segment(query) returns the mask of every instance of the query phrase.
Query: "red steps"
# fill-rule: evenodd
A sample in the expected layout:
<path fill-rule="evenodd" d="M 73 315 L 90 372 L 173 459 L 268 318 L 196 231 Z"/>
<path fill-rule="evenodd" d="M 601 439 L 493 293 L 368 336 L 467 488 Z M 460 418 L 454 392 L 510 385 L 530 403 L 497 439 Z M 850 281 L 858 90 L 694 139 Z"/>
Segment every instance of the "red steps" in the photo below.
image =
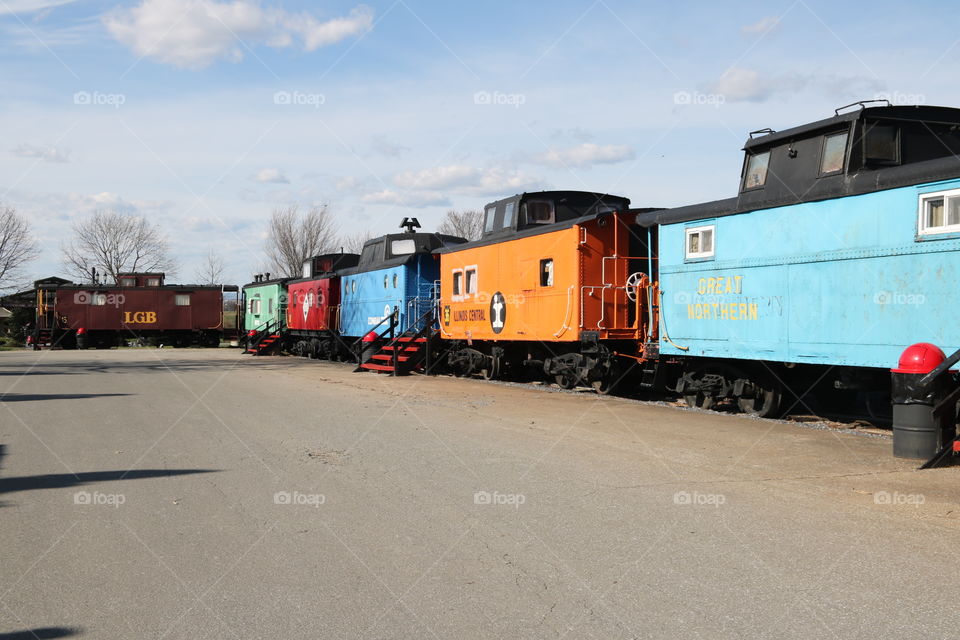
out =
<path fill-rule="evenodd" d="M 280 334 L 270 334 L 270 335 L 257 342 L 253 346 L 248 347 L 245 353 L 256 355 L 260 355 L 264 353 L 280 339 Z"/>
<path fill-rule="evenodd" d="M 406 373 L 410 368 L 408 363 L 414 364 L 414 369 L 418 361 L 420 352 L 426 342 L 426 338 L 404 337 L 396 338 L 395 343 L 382 346 L 376 354 L 372 355 L 369 361 L 361 364 L 359 368 L 363 370 L 395 374 Z M 394 357 L 396 357 L 397 369 L 393 367 Z"/>

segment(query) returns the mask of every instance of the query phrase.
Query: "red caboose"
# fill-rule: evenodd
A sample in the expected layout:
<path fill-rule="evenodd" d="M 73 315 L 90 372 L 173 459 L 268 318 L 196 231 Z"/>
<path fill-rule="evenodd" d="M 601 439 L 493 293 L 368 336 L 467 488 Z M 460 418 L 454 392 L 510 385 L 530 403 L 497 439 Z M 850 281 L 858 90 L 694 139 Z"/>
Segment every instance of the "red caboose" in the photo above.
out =
<path fill-rule="evenodd" d="M 340 253 L 317 256 L 304 262 L 303 278 L 287 282 L 286 327 L 284 341 L 287 348 L 294 354 L 306 357 L 333 359 L 343 351 L 344 345 L 339 342 L 340 285 L 341 279 L 336 270 L 356 266 L 360 257 L 356 254 Z"/>
<path fill-rule="evenodd" d="M 226 330 L 235 330 L 235 321 L 224 323 L 224 291 L 238 291 L 236 286 L 210 285 L 166 285 L 164 273 L 125 273 L 119 275 L 114 285 L 61 283 L 37 285 L 37 321 L 34 333 L 34 345 L 48 344 L 71 348 L 109 348 L 128 338 L 182 347 L 194 344 L 211 347 L 218 346 Z"/>

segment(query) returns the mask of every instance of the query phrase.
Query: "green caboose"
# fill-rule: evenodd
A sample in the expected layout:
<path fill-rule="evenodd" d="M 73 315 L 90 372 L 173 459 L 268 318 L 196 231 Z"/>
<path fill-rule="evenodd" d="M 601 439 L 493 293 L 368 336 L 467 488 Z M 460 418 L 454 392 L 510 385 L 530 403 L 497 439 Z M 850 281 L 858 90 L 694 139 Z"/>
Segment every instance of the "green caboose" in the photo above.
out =
<path fill-rule="evenodd" d="M 286 284 L 289 278 L 269 279 L 269 274 L 256 276 L 254 281 L 243 286 L 244 322 L 243 327 L 245 332 L 282 331 L 286 325 Z"/>

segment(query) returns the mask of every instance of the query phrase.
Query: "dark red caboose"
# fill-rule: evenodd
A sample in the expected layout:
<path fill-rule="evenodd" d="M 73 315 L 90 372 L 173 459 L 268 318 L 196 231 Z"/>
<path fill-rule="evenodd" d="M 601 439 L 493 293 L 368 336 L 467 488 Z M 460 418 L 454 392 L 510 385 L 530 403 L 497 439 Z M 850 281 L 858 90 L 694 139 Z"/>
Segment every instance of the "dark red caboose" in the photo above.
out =
<path fill-rule="evenodd" d="M 82 284 L 66 283 L 37 285 L 37 320 L 34 332 L 34 345 L 48 344 L 71 348 L 107 348 L 121 344 L 123 339 L 151 340 L 156 343 L 181 347 L 195 344 L 211 347 L 217 347 L 226 332 L 235 332 L 235 313 L 227 317 L 225 323 L 224 291 L 237 292 L 237 286 L 211 285 L 167 285 L 164 273 L 126 273 L 118 275 L 116 283 L 109 285 L 100 283 Z"/>
<path fill-rule="evenodd" d="M 285 346 L 293 353 L 299 356 L 331 359 L 340 354 L 345 346 L 339 343 L 340 284 L 341 280 L 337 270 L 356 266 L 360 257 L 356 254 L 340 253 L 316 256 L 304 262 L 303 278 L 287 282 L 286 329 L 284 339 Z"/>

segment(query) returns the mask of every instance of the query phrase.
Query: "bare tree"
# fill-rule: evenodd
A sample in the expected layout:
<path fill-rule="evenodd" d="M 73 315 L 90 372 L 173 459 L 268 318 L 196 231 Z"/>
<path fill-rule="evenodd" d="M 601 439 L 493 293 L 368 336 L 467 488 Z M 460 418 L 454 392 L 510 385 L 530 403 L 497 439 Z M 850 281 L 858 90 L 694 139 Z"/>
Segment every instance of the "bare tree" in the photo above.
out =
<path fill-rule="evenodd" d="M 344 236 L 340 239 L 339 244 L 343 249 L 344 252 L 348 253 L 361 254 L 364 244 L 373 237 L 370 231 L 364 230 L 353 234 Z"/>
<path fill-rule="evenodd" d="M 209 285 L 222 284 L 225 265 L 222 257 L 211 248 L 210 248 L 207 255 L 201 264 L 195 276 L 197 284 Z"/>
<path fill-rule="evenodd" d="M 324 253 L 337 251 L 337 235 L 333 219 L 326 205 L 312 207 L 302 216 L 298 205 L 294 204 L 274 210 L 271 217 L 266 244 L 266 254 L 274 273 L 281 277 L 298 277 L 302 272 L 302 264 L 307 258 Z"/>
<path fill-rule="evenodd" d="M 449 210 L 438 228 L 439 233 L 462 237 L 468 240 L 476 240 L 481 237 L 483 228 L 483 214 L 479 211 L 473 211 L 467 210 L 463 211 Z"/>
<path fill-rule="evenodd" d="M 37 251 L 35 242 L 31 235 L 29 224 L 26 219 L 18 214 L 13 207 L 0 207 L 0 288 L 18 275 L 23 265 L 37 256 Z"/>
<path fill-rule="evenodd" d="M 90 218 L 79 221 L 73 225 L 72 239 L 63 246 L 64 265 L 76 276 L 89 276 L 91 268 L 96 268 L 103 274 L 115 279 L 119 273 L 132 272 L 164 272 L 170 274 L 175 272 L 177 263 L 170 255 L 166 239 L 159 230 L 142 217 L 127 215 L 118 212 L 101 210 L 94 212 Z"/>

